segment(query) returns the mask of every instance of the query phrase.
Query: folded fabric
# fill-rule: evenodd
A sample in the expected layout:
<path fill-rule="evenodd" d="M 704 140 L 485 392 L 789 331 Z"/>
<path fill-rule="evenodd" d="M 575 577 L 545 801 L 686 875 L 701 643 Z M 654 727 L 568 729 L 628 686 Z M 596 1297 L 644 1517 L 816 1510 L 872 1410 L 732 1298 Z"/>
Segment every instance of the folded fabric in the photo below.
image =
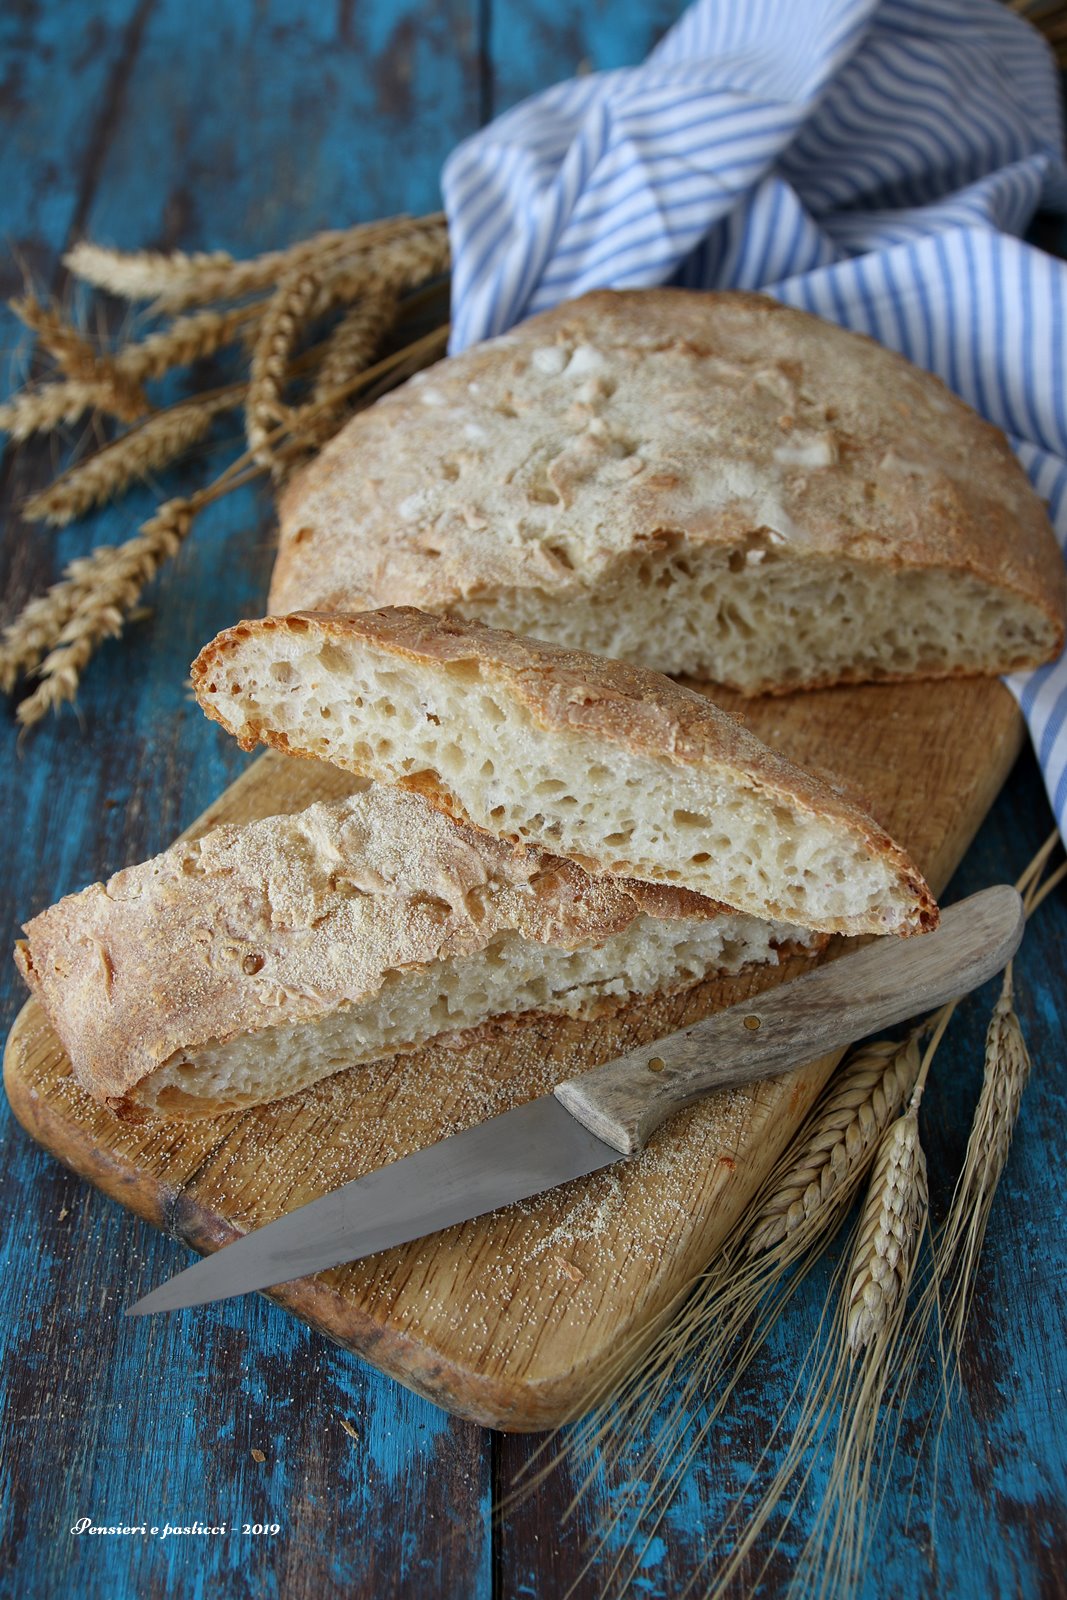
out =
<path fill-rule="evenodd" d="M 1067 210 L 1067 175 L 1055 64 L 1041 36 L 998 0 L 776 0 L 739 7 L 731 0 L 697 0 L 641 67 L 575 78 L 518 105 L 455 150 L 442 177 L 453 251 L 453 352 L 593 287 L 634 287 L 670 282 L 694 288 L 751 288 L 872 336 L 938 376 L 1010 437 L 1067 548 L 1067 266 L 1019 240 L 1038 206 Z M 1009 681 L 1026 715 L 1060 829 L 1067 835 L 1067 663 L 1067 659 Z"/>

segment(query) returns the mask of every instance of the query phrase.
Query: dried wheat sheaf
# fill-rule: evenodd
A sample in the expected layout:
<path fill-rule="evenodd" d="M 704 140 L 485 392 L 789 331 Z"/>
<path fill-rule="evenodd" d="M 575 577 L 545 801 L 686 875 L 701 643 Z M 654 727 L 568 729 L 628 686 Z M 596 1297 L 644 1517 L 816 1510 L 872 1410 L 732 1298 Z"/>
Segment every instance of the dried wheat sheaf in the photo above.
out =
<path fill-rule="evenodd" d="M 11 304 L 54 367 L 0 407 L 0 426 L 15 442 L 87 419 L 124 423 L 127 427 L 27 499 L 25 518 L 62 527 L 205 445 L 219 416 L 243 407 L 248 448 L 204 487 L 157 510 L 126 543 L 75 558 L 46 593 L 30 598 L 0 635 L 0 686 L 9 693 L 22 678 L 37 678 L 37 686 L 17 707 L 24 728 L 75 696 L 85 670 L 102 640 L 120 634 L 148 584 L 183 542 L 202 508 L 268 470 L 277 483 L 325 444 L 353 412 L 444 353 L 448 329 L 443 316 L 449 241 L 444 216 L 398 217 L 328 232 L 246 261 L 224 253 L 117 252 L 87 242 L 75 246 L 65 259 L 72 276 L 123 300 L 148 300 L 151 328 L 140 337 L 108 347 L 29 292 Z M 157 409 L 144 386 L 231 348 L 244 353 L 246 375 L 222 388 L 201 389 Z"/>

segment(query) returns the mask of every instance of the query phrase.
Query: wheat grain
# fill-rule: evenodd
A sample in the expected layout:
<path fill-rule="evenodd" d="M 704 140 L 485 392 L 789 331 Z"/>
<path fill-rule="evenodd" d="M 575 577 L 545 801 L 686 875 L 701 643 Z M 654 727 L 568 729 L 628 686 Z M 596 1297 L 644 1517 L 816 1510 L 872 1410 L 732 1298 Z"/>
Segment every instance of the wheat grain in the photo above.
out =
<path fill-rule="evenodd" d="M 246 432 L 249 451 L 258 464 L 269 467 L 273 462 L 273 451 L 268 441 L 271 431 L 286 415 L 282 400 L 282 391 L 294 341 L 308 319 L 320 285 L 314 272 L 300 267 L 281 282 L 266 311 L 253 353 L 246 407 Z"/>
<path fill-rule="evenodd" d="M 216 416 L 241 404 L 245 386 L 237 385 L 213 397 L 194 399 L 164 410 L 75 466 L 25 502 L 21 513 L 26 519 L 63 526 L 92 508 L 113 498 L 134 482 L 169 464 L 206 437 Z"/>
<path fill-rule="evenodd" d="M 913 1105 L 882 1136 L 853 1255 L 845 1323 L 847 1344 L 856 1353 L 884 1331 L 894 1313 L 902 1310 L 914 1268 L 918 1242 L 925 1224 L 928 1195 L 925 1157 L 919 1137 L 917 1106 Z"/>
<path fill-rule="evenodd" d="M 747 1249 L 752 1256 L 774 1246 L 811 1217 L 862 1163 L 909 1093 L 919 1071 L 919 1053 L 916 1035 L 903 1042 L 880 1039 L 853 1050 L 832 1080 L 829 1091 L 818 1108 L 801 1147 L 791 1146 L 788 1166 L 764 1200 L 747 1236 Z"/>
<path fill-rule="evenodd" d="M 73 562 L 68 570 L 72 580 L 83 582 L 84 592 L 61 629 L 56 643 L 37 668 L 41 681 L 33 693 L 19 704 L 16 717 L 23 726 L 30 726 L 64 702 L 74 698 L 86 665 L 103 639 L 120 635 L 125 621 L 160 566 L 176 552 L 188 532 L 198 506 L 194 498 L 169 500 L 143 525 L 135 536 L 120 547 L 102 547 L 87 558 L 89 569 Z"/>

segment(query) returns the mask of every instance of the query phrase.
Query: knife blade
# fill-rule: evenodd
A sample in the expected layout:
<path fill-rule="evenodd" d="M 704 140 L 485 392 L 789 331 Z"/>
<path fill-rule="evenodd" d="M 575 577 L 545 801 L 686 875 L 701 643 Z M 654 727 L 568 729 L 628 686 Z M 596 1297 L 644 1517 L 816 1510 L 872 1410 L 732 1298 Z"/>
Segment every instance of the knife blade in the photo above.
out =
<path fill-rule="evenodd" d="M 377 1169 L 253 1231 L 176 1275 L 126 1310 L 129 1316 L 176 1310 L 274 1286 L 400 1245 L 579 1178 L 637 1153 L 666 1117 L 703 1095 L 777 1073 L 954 999 L 1000 971 L 1018 948 L 1025 920 L 1020 896 L 1009 885 L 998 885 L 947 908 L 938 929 L 920 937 L 875 941 L 759 996 L 561 1084 L 554 1091 Z"/>

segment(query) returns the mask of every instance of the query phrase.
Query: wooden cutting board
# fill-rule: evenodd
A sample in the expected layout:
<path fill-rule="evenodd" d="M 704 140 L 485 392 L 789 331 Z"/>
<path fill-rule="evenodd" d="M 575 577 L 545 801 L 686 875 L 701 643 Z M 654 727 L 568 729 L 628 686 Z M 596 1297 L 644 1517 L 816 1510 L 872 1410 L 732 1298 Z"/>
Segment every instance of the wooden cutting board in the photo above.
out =
<path fill-rule="evenodd" d="M 837 1056 L 757 1086 L 717 1096 L 676 1116 L 637 1160 L 430 1238 L 278 1288 L 272 1298 L 343 1345 L 459 1416 L 507 1430 L 540 1430 L 575 1415 L 620 1347 L 647 1341 L 680 1289 L 704 1267 L 812 1103 Z M 28 1131 L 63 1162 L 139 1214 L 204 1253 L 368 1170 L 552 1088 L 561 1079 L 779 982 L 804 967 L 797 962 L 698 986 L 669 1000 L 635 1003 L 613 1017 L 585 1023 L 530 1015 L 461 1050 L 438 1047 L 337 1076 L 281 1103 L 199 1124 L 122 1124 L 82 1094 L 41 1008 L 30 1001 L 14 1023 L 5 1052 L 4 1079 L 14 1112 Z M 714 691 L 766 741 L 847 788 L 911 851 L 937 891 L 943 888 L 1010 769 L 1022 741 L 1023 724 L 1009 692 L 993 680 L 829 690 L 749 703 Z M 349 791 L 349 780 L 333 768 L 270 754 L 255 763 L 188 832 L 296 808 Z"/>

